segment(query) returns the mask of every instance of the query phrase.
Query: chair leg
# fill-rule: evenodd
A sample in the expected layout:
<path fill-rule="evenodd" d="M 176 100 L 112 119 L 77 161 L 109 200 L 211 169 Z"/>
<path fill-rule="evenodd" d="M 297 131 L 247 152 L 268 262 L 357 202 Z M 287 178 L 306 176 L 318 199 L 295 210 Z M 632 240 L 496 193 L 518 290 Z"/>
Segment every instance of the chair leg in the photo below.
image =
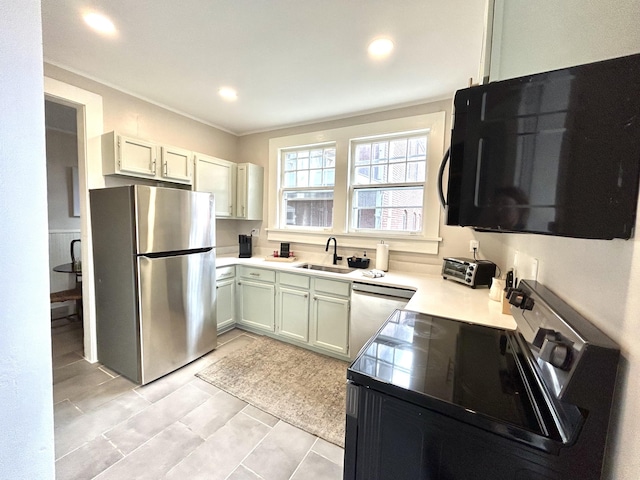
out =
<path fill-rule="evenodd" d="M 76 300 L 76 313 L 80 322 L 81 321 L 83 320 L 83 306 L 81 298 L 80 300 Z"/>

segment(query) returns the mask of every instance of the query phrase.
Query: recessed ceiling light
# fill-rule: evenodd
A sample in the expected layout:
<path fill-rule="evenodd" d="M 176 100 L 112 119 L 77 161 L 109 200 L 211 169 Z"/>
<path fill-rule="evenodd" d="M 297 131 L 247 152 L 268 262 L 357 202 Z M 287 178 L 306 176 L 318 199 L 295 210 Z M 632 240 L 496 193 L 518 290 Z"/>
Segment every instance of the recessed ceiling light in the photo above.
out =
<path fill-rule="evenodd" d="M 228 101 L 233 101 L 237 100 L 237 93 L 235 89 L 228 87 L 223 87 L 218 90 L 220 96 L 224 99 Z"/>
<path fill-rule="evenodd" d="M 386 57 L 390 54 L 394 47 L 393 43 L 390 39 L 384 38 L 380 38 L 375 40 L 370 43 L 368 49 L 369 55 L 375 58 L 382 58 Z"/>
<path fill-rule="evenodd" d="M 112 35 L 116 33 L 115 27 L 113 23 L 110 19 L 103 15 L 95 12 L 86 12 L 83 16 L 84 21 L 92 28 L 96 31 L 100 33 L 108 35 Z"/>

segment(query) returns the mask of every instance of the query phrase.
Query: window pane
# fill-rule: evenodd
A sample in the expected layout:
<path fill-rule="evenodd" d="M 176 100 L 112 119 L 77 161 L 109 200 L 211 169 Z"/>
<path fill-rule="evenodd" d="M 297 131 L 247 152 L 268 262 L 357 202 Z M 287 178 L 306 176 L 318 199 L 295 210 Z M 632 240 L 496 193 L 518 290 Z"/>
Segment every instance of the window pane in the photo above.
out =
<path fill-rule="evenodd" d="M 323 184 L 323 171 L 321 170 L 310 170 L 309 174 L 310 176 L 310 186 L 322 186 Z"/>
<path fill-rule="evenodd" d="M 309 161 L 308 152 L 300 152 L 305 154 L 307 154 L 303 156 L 299 155 L 298 157 L 297 164 L 297 169 L 300 170 L 308 169 L 309 167 Z"/>
<path fill-rule="evenodd" d="M 388 158 L 388 142 L 382 142 L 380 143 L 373 143 L 372 148 L 373 160 L 376 161 L 384 160 L 385 162 Z"/>
<path fill-rule="evenodd" d="M 398 139 L 390 141 L 390 149 L 391 153 L 390 157 L 390 161 L 405 161 L 407 152 L 407 139 Z"/>
<path fill-rule="evenodd" d="M 394 163 L 389 165 L 389 182 L 396 183 L 401 183 L 405 182 L 406 167 L 406 163 Z"/>
<path fill-rule="evenodd" d="M 296 169 L 297 161 L 297 159 L 295 155 L 293 155 L 293 158 L 290 158 L 290 154 L 287 154 L 287 158 L 285 160 L 285 171 L 291 171 Z"/>
<path fill-rule="evenodd" d="M 412 160 L 422 159 L 426 159 L 426 137 L 419 137 L 415 138 L 409 139 L 409 145 L 408 158 Z"/>
<path fill-rule="evenodd" d="M 292 192 L 290 191 L 283 194 L 283 208 L 287 226 L 310 227 L 332 227 L 333 202 L 333 191 L 298 191 Z"/>
<path fill-rule="evenodd" d="M 335 183 L 335 170 L 333 169 L 325 169 L 324 172 L 324 182 L 323 186 L 333 186 Z"/>
<path fill-rule="evenodd" d="M 370 184 L 370 166 L 364 167 L 355 167 L 355 175 L 352 181 L 353 184 Z"/>
<path fill-rule="evenodd" d="M 324 150 L 324 167 L 334 167 L 335 165 L 335 156 L 336 152 L 335 148 L 328 148 Z"/>
<path fill-rule="evenodd" d="M 408 162 L 407 165 L 407 173 L 406 182 L 425 182 L 426 166 L 425 162 Z"/>
<path fill-rule="evenodd" d="M 353 203 L 354 213 L 352 221 L 353 227 L 359 229 L 375 229 L 389 231 L 405 232 L 422 230 L 422 213 L 423 187 L 400 187 L 396 188 L 377 188 L 355 189 L 354 194 L 354 199 Z"/>
<path fill-rule="evenodd" d="M 290 172 L 292 173 L 285 173 L 284 178 L 284 182 L 283 182 L 285 187 L 294 187 L 296 184 L 296 176 L 295 172 Z"/>
<path fill-rule="evenodd" d="M 374 166 L 372 169 L 372 174 L 371 183 L 388 183 L 387 176 L 387 165 L 383 166 Z"/>
<path fill-rule="evenodd" d="M 285 152 L 282 157 L 282 184 L 282 188 L 293 187 L 324 186 L 334 186 L 335 146 L 323 148 L 305 149 Z"/>
<path fill-rule="evenodd" d="M 361 144 L 356 146 L 355 153 L 355 164 L 357 165 L 368 164 L 371 159 L 371 144 Z"/>
<path fill-rule="evenodd" d="M 309 174 L 308 170 L 304 170 L 302 171 L 298 171 L 296 177 L 296 186 L 300 187 L 304 187 L 309 185 Z"/>
<path fill-rule="evenodd" d="M 393 183 L 424 183 L 426 176 L 426 134 L 407 137 L 399 136 L 373 142 L 366 142 L 354 143 L 352 149 L 354 157 L 352 168 L 353 185 L 357 185 Z M 363 174 L 363 165 L 372 165 L 371 174 L 368 181 Z"/>
<path fill-rule="evenodd" d="M 310 152 L 310 168 L 320 168 L 322 167 L 323 157 L 323 150 L 321 149 L 315 149 Z"/>

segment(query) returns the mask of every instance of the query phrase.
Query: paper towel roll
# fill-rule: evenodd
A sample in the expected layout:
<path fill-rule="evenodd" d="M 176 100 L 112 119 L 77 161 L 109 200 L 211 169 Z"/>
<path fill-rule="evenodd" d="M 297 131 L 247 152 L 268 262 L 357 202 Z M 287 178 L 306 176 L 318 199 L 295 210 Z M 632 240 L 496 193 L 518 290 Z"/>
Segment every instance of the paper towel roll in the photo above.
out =
<path fill-rule="evenodd" d="M 388 244 L 382 242 L 376 246 L 376 270 L 388 271 L 388 265 L 389 253 Z"/>

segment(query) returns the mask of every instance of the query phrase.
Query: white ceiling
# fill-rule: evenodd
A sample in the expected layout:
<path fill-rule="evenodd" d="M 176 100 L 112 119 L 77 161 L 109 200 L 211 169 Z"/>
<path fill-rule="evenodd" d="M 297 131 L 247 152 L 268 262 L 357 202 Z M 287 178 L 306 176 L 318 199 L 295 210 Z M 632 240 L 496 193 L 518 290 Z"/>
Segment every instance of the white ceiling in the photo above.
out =
<path fill-rule="evenodd" d="M 478 80 L 486 0 L 85 0 L 42 0 L 44 56 L 46 61 L 238 135 L 453 97 L 456 89 L 467 87 L 470 76 Z M 117 36 L 110 38 L 96 34 L 84 24 L 81 15 L 88 8 L 109 16 L 116 26 Z M 380 35 L 394 39 L 395 47 L 391 57 L 383 61 L 374 61 L 368 57 L 366 49 L 369 42 Z M 238 100 L 230 103 L 221 99 L 216 92 L 223 85 L 238 89 Z"/>

